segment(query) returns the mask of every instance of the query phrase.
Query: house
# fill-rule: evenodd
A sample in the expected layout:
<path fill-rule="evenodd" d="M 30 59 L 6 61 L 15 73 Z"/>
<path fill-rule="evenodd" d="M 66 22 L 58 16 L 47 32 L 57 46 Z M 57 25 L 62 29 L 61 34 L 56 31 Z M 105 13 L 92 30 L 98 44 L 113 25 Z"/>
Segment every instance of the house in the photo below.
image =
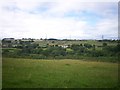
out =
<path fill-rule="evenodd" d="M 6 42 L 9 43 L 13 42 L 15 39 L 13 38 L 4 38 L 3 40 L 2 38 L 2 43 Z"/>
<path fill-rule="evenodd" d="M 2 47 L 5 48 L 12 47 L 12 45 L 15 40 L 14 38 L 6 38 L 2 39 Z"/>
<path fill-rule="evenodd" d="M 68 48 L 68 45 L 57 45 L 63 48 Z"/>

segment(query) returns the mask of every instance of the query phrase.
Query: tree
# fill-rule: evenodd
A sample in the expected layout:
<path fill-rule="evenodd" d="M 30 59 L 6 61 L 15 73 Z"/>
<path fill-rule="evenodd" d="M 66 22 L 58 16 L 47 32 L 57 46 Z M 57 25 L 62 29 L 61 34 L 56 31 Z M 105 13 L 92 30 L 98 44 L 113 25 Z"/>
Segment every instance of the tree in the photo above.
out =
<path fill-rule="evenodd" d="M 85 42 L 84 47 L 88 48 L 92 48 L 92 45 L 87 43 L 86 44 Z"/>
<path fill-rule="evenodd" d="M 103 47 L 106 47 L 107 45 L 108 44 L 104 42 L 103 45 Z"/>
<path fill-rule="evenodd" d="M 94 57 L 104 56 L 104 54 L 102 50 L 92 50 L 90 54 Z"/>
<path fill-rule="evenodd" d="M 93 45 L 93 49 L 94 51 L 96 46 L 94 45 Z"/>

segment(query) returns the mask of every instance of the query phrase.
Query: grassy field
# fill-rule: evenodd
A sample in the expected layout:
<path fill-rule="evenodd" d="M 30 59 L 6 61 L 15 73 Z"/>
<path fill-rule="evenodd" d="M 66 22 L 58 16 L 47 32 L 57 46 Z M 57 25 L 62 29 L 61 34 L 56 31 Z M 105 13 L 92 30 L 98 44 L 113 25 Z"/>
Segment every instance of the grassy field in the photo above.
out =
<path fill-rule="evenodd" d="M 7 58 L 3 58 L 3 81 L 2 86 L 3 84 L 3 88 L 90 88 L 112 88 L 117 87 L 118 81 L 118 64 L 116 63 L 98 62 L 89 61 L 75 60 L 52 60 L 45 60 L 27 59 L 23 59 Z"/>

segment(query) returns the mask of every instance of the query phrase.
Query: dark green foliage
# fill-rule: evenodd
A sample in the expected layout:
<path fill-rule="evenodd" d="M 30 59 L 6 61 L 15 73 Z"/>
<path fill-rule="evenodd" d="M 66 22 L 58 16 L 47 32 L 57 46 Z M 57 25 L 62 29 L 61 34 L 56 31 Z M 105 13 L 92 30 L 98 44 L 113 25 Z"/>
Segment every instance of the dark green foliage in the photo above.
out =
<path fill-rule="evenodd" d="M 111 55 L 114 56 L 118 55 L 118 54 L 120 51 L 120 45 L 116 45 L 118 46 L 107 46 L 103 48 L 103 51 L 107 53 L 107 55 Z"/>
<path fill-rule="evenodd" d="M 117 57 L 120 53 L 120 44 L 110 46 L 107 42 L 101 42 L 101 45 L 97 45 L 84 42 L 86 43 L 82 44 L 83 43 L 75 44 L 68 44 L 68 47 L 64 48 L 64 46 L 60 46 L 54 42 L 54 44 L 49 44 L 47 41 L 46 45 L 42 46 L 39 46 L 39 44 L 33 43 L 30 41 L 26 42 L 20 41 L 20 45 L 19 43 L 15 48 L 9 48 L 7 49 L 3 48 L 2 53 L 3 56 L 8 57 L 19 57 L 30 58 L 43 59 L 47 59 L 45 58 L 50 59 L 48 58 L 53 59 L 80 59 L 84 57 L 84 58 L 87 57 Z M 51 43 L 53 43 L 52 41 Z"/>
<path fill-rule="evenodd" d="M 72 50 L 73 48 L 74 52 L 75 53 L 84 53 L 86 48 L 81 45 L 83 44 L 77 45 L 73 44 L 71 47 Z"/>
<path fill-rule="evenodd" d="M 2 52 L 2 54 L 8 54 L 9 52 L 9 50 L 7 49 L 3 49 Z"/>
<path fill-rule="evenodd" d="M 85 42 L 84 47 L 88 48 L 92 48 L 92 45 L 87 43 L 86 44 Z"/>
<path fill-rule="evenodd" d="M 37 54 L 42 54 L 43 50 L 42 48 L 36 48 L 38 49 L 33 49 L 32 53 Z"/>
<path fill-rule="evenodd" d="M 50 47 L 43 51 L 43 55 L 48 56 L 53 56 L 53 57 L 61 55 L 64 56 L 66 55 L 66 50 L 64 48 L 56 46 L 57 47 Z"/>
<path fill-rule="evenodd" d="M 104 56 L 104 54 L 102 50 L 94 50 L 92 51 L 91 52 L 91 56 L 96 57 Z"/>
<path fill-rule="evenodd" d="M 107 46 L 107 43 L 104 42 L 103 45 L 103 47 Z"/>

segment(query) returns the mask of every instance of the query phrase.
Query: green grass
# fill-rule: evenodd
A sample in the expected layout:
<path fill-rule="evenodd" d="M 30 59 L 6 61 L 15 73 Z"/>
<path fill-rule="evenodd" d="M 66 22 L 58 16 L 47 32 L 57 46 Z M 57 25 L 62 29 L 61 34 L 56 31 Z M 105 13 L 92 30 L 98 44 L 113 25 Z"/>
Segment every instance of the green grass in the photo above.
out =
<path fill-rule="evenodd" d="M 117 87 L 118 77 L 118 67 L 117 63 L 98 62 L 89 61 L 75 60 L 66 60 L 68 59 L 60 60 L 45 60 L 27 59 L 23 59 L 7 58 L 3 58 L 3 79 L 3 84 L 2 82 L 3 88 L 90 88 L 112 88 Z"/>

